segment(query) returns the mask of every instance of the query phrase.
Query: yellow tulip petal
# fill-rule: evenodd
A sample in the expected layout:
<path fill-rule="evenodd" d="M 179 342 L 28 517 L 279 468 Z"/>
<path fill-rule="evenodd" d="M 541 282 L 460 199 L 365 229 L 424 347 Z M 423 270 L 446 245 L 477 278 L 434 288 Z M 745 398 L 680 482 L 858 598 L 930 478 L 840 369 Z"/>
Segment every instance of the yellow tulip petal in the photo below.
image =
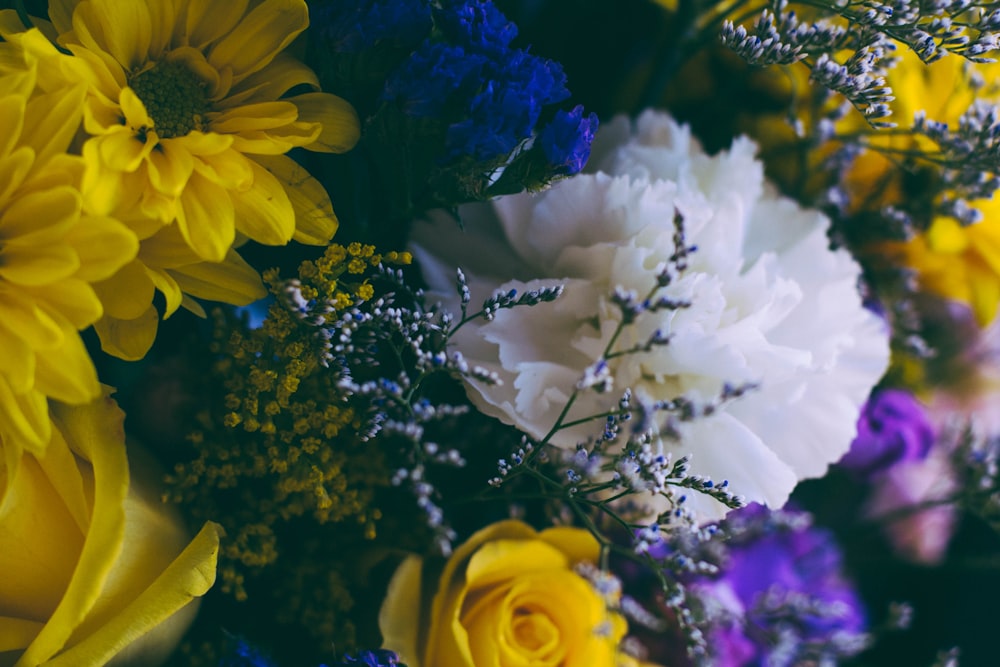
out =
<path fill-rule="evenodd" d="M 291 97 L 288 101 L 294 103 L 299 109 L 299 122 L 320 123 L 322 129 L 319 139 L 305 147 L 317 152 L 342 153 L 352 149 L 360 138 L 360 123 L 354 107 L 344 99 L 328 93 L 314 92 Z"/>
<path fill-rule="evenodd" d="M 155 308 L 150 305 L 146 311 L 138 317 L 133 319 L 121 319 L 105 316 L 94 324 L 95 330 L 100 338 L 102 350 L 107 353 L 122 359 L 130 361 L 138 360 L 144 357 L 153 344 L 158 326 L 159 318 Z"/>
<path fill-rule="evenodd" d="M 70 447 L 93 464 L 94 482 L 93 518 L 78 559 L 77 570 L 88 575 L 72 577 L 57 607 L 42 630 L 17 662 L 15 667 L 26 667 L 42 663 L 61 651 L 75 628 L 81 623 L 97 599 L 107 576 L 121 550 L 125 523 L 123 504 L 127 492 L 129 476 L 124 446 L 123 413 L 109 396 L 83 406 L 72 407 L 53 402 L 52 413 L 53 421 Z"/>
<path fill-rule="evenodd" d="M 28 646 L 45 624 L 18 618 L 0 616 L 0 653 L 22 649 Z"/>
<path fill-rule="evenodd" d="M 379 629 L 383 638 L 382 646 L 397 653 L 401 662 L 411 667 L 422 667 L 419 649 L 421 595 L 422 559 L 416 556 L 409 556 L 399 565 L 391 580 L 378 616 Z"/>
<path fill-rule="evenodd" d="M 314 178 L 297 162 L 285 156 L 255 156 L 255 161 L 263 167 L 282 184 L 294 209 L 296 225 L 293 239 L 301 243 L 313 245 L 324 245 L 328 243 L 338 228 L 338 221 L 333 209 L 329 196 L 319 181 Z"/>
<path fill-rule="evenodd" d="M 231 32 L 217 42 L 210 50 L 208 59 L 217 69 L 232 68 L 235 80 L 266 67 L 276 55 L 287 47 L 308 25 L 308 8 L 303 0 L 265 0 L 250 11 Z"/>
<path fill-rule="evenodd" d="M 217 524 L 208 522 L 191 543 L 157 579 L 131 603 L 92 634 L 50 661 L 48 667 L 70 667 L 104 664 L 130 644 L 143 636 L 197 598 L 205 594 L 215 582 L 220 530 Z"/>
<path fill-rule="evenodd" d="M 296 224 L 295 211 L 284 187 L 272 174 L 259 164 L 253 161 L 248 161 L 253 171 L 253 182 L 251 187 L 234 200 L 238 231 L 250 238 L 265 245 L 285 245 L 290 241 L 295 231 Z"/>
<path fill-rule="evenodd" d="M 0 551 L 0 572 L 17 572 L 18 576 L 0 576 L 0 615 L 17 617 L 40 622 L 45 622 L 57 607 L 75 570 L 76 560 L 84 541 L 84 535 L 62 501 L 58 491 L 34 456 L 26 455 L 22 460 L 16 476 L 7 480 L 7 491 L 0 507 L 0 544 L 8 545 L 23 544 L 23 548 L 8 548 Z M 64 443 L 52 441 L 45 456 L 60 456 L 54 450 L 63 449 L 65 455 L 72 457 Z M 24 544 L 24 535 L 32 536 L 30 543 Z"/>
<path fill-rule="evenodd" d="M 256 270 L 244 261 L 236 251 L 230 250 L 224 262 L 218 263 L 203 262 L 167 271 L 184 292 L 198 298 L 238 305 L 246 305 L 264 297 L 267 292 Z"/>

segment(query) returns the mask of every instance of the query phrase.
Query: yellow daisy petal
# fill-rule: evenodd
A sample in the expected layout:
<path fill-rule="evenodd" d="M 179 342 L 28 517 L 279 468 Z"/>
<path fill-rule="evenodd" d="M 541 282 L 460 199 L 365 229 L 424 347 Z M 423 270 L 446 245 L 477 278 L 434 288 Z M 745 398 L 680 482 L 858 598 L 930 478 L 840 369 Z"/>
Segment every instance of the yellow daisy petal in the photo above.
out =
<path fill-rule="evenodd" d="M 168 271 L 184 292 L 199 298 L 239 305 L 245 305 L 264 297 L 267 292 L 256 271 L 241 258 L 236 251 L 230 250 L 224 262 L 218 263 L 200 263 Z"/>
<path fill-rule="evenodd" d="M 5 435 L 5 447 L 19 445 L 37 453 L 44 450 L 50 439 L 51 427 L 48 416 L 48 405 L 46 396 L 40 392 L 32 390 L 25 393 L 15 393 L 1 374 L 0 377 L 0 429 Z"/>
<path fill-rule="evenodd" d="M 94 283 L 93 287 L 103 305 L 105 315 L 114 318 L 129 320 L 137 318 L 144 314 L 150 306 L 154 293 L 154 287 L 147 277 L 144 265 L 138 261 L 131 261 L 108 280 Z"/>
<path fill-rule="evenodd" d="M 78 405 L 92 401 L 100 395 L 101 388 L 97 378 L 97 372 L 80 337 L 72 331 L 67 331 L 63 345 L 52 355 L 38 355 L 36 367 L 36 378 L 37 388 L 51 398 L 73 405 Z"/>
<path fill-rule="evenodd" d="M 356 110 L 345 100 L 330 93 L 305 93 L 288 99 L 298 107 L 300 122 L 319 123 L 322 129 L 317 141 L 304 147 L 310 150 L 319 152 L 340 153 L 346 152 L 355 146 L 360 137 L 360 125 Z"/>
<path fill-rule="evenodd" d="M 328 243 L 338 228 L 338 221 L 333 209 L 329 196 L 323 186 L 295 161 L 285 156 L 255 156 L 255 161 L 261 165 L 284 186 L 295 212 L 296 228 L 293 238 L 302 244 L 320 245 Z"/>
<path fill-rule="evenodd" d="M 177 220 L 179 230 L 194 252 L 203 259 L 210 262 L 221 261 L 235 240 L 235 211 L 228 191 L 197 172 L 190 178 L 180 201 L 181 207 Z"/>
<path fill-rule="evenodd" d="M 135 258 L 138 252 L 139 244 L 135 234 L 118 221 L 107 217 L 86 216 L 80 225 L 75 226 L 66 236 L 66 241 L 73 246 L 79 258 L 80 269 L 75 276 L 89 282 L 105 280 Z"/>
<path fill-rule="evenodd" d="M 189 44 L 199 49 L 208 45 L 232 30 L 239 23 L 246 11 L 248 4 L 248 0 L 230 0 L 226 2 L 219 2 L 215 0 L 190 0 L 187 8 L 185 32 Z"/>
<path fill-rule="evenodd" d="M 103 317 L 94 324 L 95 329 L 101 341 L 102 351 L 128 361 L 142 359 L 151 347 L 155 338 L 159 320 L 159 316 L 155 308 L 151 304 L 146 311 L 137 318 L 127 319 L 119 319 L 107 316 Z"/>
<path fill-rule="evenodd" d="M 23 337 L 23 333 L 10 327 L 0 320 L 0 349 L 4 350 L 3 364 L 0 368 L 0 376 L 4 377 L 14 393 L 23 394 L 31 391 L 34 387 L 36 356 L 33 349 Z"/>
<path fill-rule="evenodd" d="M 236 81 L 267 66 L 276 55 L 287 47 L 308 25 L 308 8 L 303 0 L 265 0 L 248 13 L 237 26 L 210 49 L 207 60 L 219 69 L 231 68 Z"/>
<path fill-rule="evenodd" d="M 252 186 L 234 201 L 237 217 L 237 227 L 240 232 L 261 243 L 269 245 L 285 245 L 291 239 L 295 230 L 295 211 L 283 186 L 275 177 L 262 166 L 251 160 L 247 160 L 253 171 L 253 179 Z"/>

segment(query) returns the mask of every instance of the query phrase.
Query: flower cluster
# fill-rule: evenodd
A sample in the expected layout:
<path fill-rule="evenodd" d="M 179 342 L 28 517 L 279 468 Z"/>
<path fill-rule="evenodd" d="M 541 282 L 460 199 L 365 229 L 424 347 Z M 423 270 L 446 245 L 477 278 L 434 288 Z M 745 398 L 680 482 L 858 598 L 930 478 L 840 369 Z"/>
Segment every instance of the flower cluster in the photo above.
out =
<path fill-rule="evenodd" d="M 550 110 L 569 98 L 565 74 L 557 63 L 512 46 L 518 30 L 490 0 L 449 0 L 439 3 L 386 0 L 363 2 L 322 2 L 316 15 L 330 18 L 322 24 L 321 56 L 332 61 L 325 70 L 332 85 L 369 80 L 377 84 L 355 91 L 354 99 L 364 118 L 363 137 L 376 177 L 387 183 L 403 183 L 401 189 L 388 191 L 391 201 L 373 203 L 370 217 L 387 216 L 380 233 L 394 237 L 401 232 L 388 225 L 436 206 L 448 207 L 509 192 L 538 189 L 555 177 L 577 173 L 586 161 L 597 124 L 595 114 L 585 115 L 580 105 L 570 110 Z"/>

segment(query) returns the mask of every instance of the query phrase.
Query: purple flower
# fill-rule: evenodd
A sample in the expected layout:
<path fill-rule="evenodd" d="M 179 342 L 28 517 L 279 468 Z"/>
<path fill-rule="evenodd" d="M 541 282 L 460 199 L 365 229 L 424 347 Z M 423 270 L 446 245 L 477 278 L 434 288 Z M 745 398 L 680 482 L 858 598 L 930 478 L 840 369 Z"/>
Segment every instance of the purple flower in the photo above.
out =
<path fill-rule="evenodd" d="M 886 470 L 899 462 L 925 459 L 935 439 L 935 433 L 921 404 L 907 391 L 888 389 L 873 394 L 865 406 L 858 422 L 858 433 L 849 451 L 840 461 L 840 465 L 860 476 L 867 477 Z"/>
<path fill-rule="evenodd" d="M 559 174 L 572 175 L 581 171 L 589 158 L 593 138 L 598 126 L 598 119 L 594 112 L 585 117 L 583 107 L 579 105 L 569 112 L 558 111 L 552 121 L 541 130 L 537 140 L 549 165 Z"/>
<path fill-rule="evenodd" d="M 865 620 L 860 601 L 855 591 L 841 573 L 841 555 L 829 531 L 808 526 L 808 515 L 794 512 L 772 512 L 759 505 L 753 504 L 730 514 L 725 523 L 729 528 L 728 556 L 717 576 L 701 578 L 691 583 L 690 588 L 702 601 L 708 614 L 715 620 L 709 632 L 709 642 L 718 667 L 756 667 L 765 665 L 796 664 L 801 660 L 847 655 L 860 649 Z"/>

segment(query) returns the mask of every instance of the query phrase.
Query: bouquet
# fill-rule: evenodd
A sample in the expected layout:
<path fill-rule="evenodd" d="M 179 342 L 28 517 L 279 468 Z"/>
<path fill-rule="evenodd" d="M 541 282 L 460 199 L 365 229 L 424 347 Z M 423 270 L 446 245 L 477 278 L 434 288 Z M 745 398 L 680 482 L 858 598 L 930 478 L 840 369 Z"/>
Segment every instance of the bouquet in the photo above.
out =
<path fill-rule="evenodd" d="M 228 667 L 769 667 L 993 664 L 988 623 L 1000 560 L 1000 212 L 993 195 L 1000 186 L 1000 8 L 971 0 L 774 0 L 232 0 L 47 0 L 0 8 L 0 665 Z"/>

